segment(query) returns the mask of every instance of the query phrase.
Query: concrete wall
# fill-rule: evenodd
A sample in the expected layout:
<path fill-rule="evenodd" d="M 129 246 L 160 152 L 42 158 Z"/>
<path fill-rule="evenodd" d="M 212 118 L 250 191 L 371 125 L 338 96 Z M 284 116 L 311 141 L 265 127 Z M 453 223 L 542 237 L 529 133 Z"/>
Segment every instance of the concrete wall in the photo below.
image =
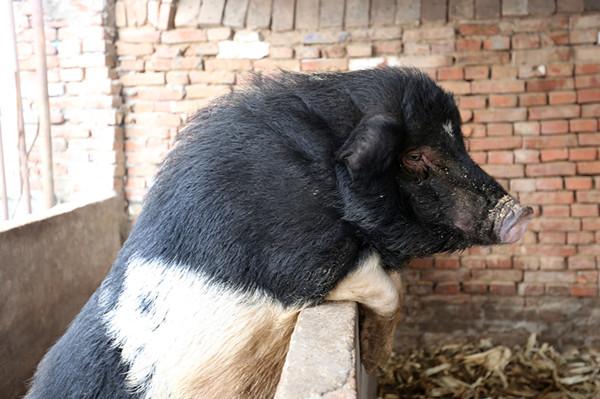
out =
<path fill-rule="evenodd" d="M 37 364 L 50 345 L 62 334 L 69 323 L 104 277 L 122 243 L 121 232 L 125 218 L 125 206 L 121 200 L 115 197 L 108 197 L 96 202 L 76 205 L 59 205 L 46 214 L 18 225 L 4 225 L 0 227 L 0 398 L 10 399 L 24 392 L 26 381 L 30 378 Z"/>
<path fill-rule="evenodd" d="M 328 303 L 303 310 L 299 316 L 291 340 L 289 349 L 275 397 L 275 399 L 358 399 L 374 398 L 376 393 L 376 383 L 373 377 L 366 373 L 360 361 L 360 351 L 358 335 L 358 311 L 356 303 Z"/>

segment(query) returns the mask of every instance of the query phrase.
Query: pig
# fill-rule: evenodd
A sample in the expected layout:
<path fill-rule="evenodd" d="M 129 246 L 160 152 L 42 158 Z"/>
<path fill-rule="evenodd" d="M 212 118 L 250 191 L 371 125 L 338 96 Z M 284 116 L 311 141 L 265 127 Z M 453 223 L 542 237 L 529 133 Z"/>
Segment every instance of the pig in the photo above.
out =
<path fill-rule="evenodd" d="M 410 259 L 477 246 L 517 242 L 524 234 L 532 209 L 522 206 L 468 156 L 463 138 L 459 113 L 452 96 L 416 69 L 379 68 L 346 73 L 256 75 L 246 88 L 220 98 L 193 116 L 163 163 L 145 199 L 143 209 L 108 275 L 66 331 L 40 363 L 26 398 L 272 398 L 297 315 L 303 308 L 327 301 L 356 301 L 374 317 L 365 332 L 396 319 L 402 301 L 395 273 Z M 372 370 L 383 357 L 379 355 L 366 360 Z"/>

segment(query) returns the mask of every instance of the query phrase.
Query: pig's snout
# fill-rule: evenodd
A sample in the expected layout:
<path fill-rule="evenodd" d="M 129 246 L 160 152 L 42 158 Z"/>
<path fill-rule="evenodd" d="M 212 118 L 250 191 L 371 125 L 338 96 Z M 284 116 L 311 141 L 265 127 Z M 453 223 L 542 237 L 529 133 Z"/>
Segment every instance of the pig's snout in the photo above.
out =
<path fill-rule="evenodd" d="M 526 231 L 534 210 L 530 207 L 523 207 L 511 197 L 507 195 L 500 200 L 494 208 L 494 232 L 497 238 L 500 243 L 514 243 L 520 240 Z"/>

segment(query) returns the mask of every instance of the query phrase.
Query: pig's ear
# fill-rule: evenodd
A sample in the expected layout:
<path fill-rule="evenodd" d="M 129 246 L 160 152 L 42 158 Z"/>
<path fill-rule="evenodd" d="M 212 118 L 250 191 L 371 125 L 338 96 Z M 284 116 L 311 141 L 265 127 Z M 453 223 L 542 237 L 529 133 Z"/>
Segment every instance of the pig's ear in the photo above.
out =
<path fill-rule="evenodd" d="M 397 120 L 388 115 L 378 114 L 377 115 L 364 117 L 353 131 L 336 155 L 336 160 L 344 162 L 353 180 L 359 180 L 368 179 L 381 174 L 387 170 L 392 164 L 398 147 L 401 134 L 401 127 Z"/>

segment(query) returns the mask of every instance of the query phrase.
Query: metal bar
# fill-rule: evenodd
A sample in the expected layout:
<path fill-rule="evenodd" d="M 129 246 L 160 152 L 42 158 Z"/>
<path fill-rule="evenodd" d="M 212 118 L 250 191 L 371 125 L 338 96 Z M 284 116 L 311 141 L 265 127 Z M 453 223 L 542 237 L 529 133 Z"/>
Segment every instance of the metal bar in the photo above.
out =
<path fill-rule="evenodd" d="M 13 5 L 11 0 L 6 0 L 9 28 L 9 40 L 12 44 L 11 49 L 13 59 L 12 66 L 14 74 L 16 97 L 15 105 L 16 107 L 16 115 L 18 135 L 18 144 L 20 167 L 21 187 L 22 195 L 25 200 L 25 206 L 27 213 L 31 213 L 31 194 L 29 180 L 28 158 L 25 139 L 24 123 L 22 109 L 22 103 L 20 83 L 19 65 L 15 31 Z"/>
<path fill-rule="evenodd" d="M 0 125 L 0 206 L 2 210 L 2 220 L 8 220 L 9 213 L 8 210 L 8 204 L 7 187 L 5 169 L 2 138 L 1 123 Z"/>
<path fill-rule="evenodd" d="M 42 0 L 32 0 L 32 20 L 35 34 L 36 58 L 36 69 L 38 80 L 38 105 L 40 136 L 41 140 L 41 155 L 42 165 L 41 169 L 43 193 L 43 199 L 42 203 L 45 209 L 50 208 L 55 205 L 53 174 L 52 147 L 51 136 L 51 126 L 48 95 L 47 69 L 46 58 L 46 45 L 43 15 Z"/>

